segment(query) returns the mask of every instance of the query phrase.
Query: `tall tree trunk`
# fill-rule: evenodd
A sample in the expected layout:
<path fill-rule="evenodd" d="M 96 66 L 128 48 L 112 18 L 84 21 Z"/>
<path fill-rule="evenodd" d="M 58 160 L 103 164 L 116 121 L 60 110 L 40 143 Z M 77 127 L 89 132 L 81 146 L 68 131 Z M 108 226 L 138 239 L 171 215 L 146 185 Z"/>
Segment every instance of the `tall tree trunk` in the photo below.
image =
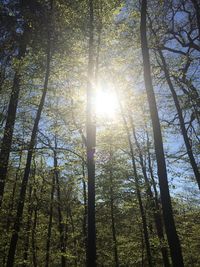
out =
<path fill-rule="evenodd" d="M 145 182 L 146 192 L 151 204 L 153 211 L 154 220 L 156 228 L 158 238 L 160 242 L 161 251 L 163 260 L 163 263 L 165 267 L 169 267 L 170 265 L 167 248 L 164 244 L 165 244 L 164 232 L 163 227 L 159 204 L 158 205 L 157 199 L 155 199 L 153 194 L 151 188 L 150 182 L 148 178 L 146 169 L 141 151 L 140 145 L 137 138 L 135 131 L 135 129 L 131 116 L 130 121 L 131 125 L 134 139 L 139 152 L 139 160 L 143 175 Z"/>
<path fill-rule="evenodd" d="M 72 229 L 74 248 L 74 255 L 75 253 L 74 261 L 74 265 L 72 266 L 76 267 L 78 266 L 77 261 L 78 261 L 78 257 L 77 244 L 78 246 L 77 242 L 77 238 L 75 236 L 75 228 L 73 216 L 72 211 L 70 205 L 70 203 L 68 203 L 67 211 L 68 217 L 70 220 L 70 222 Z"/>
<path fill-rule="evenodd" d="M 150 244 L 148 230 L 146 217 L 142 201 L 142 199 L 140 191 L 139 181 L 136 164 L 135 162 L 135 158 L 134 154 L 133 147 L 130 134 L 125 116 L 123 112 L 123 109 L 118 95 L 119 106 L 120 104 L 121 113 L 125 128 L 128 140 L 131 158 L 132 162 L 134 177 L 135 181 L 136 193 L 139 205 L 140 212 L 142 221 L 143 230 L 145 246 L 146 246 L 147 259 L 149 267 L 151 267 L 153 266 L 152 262 L 152 258 Z"/>
<path fill-rule="evenodd" d="M 20 86 L 21 74 L 19 69 L 15 71 L 15 72 L 12 89 L 8 108 L 6 123 L 4 130 L 4 132 L 1 146 L 0 159 L 0 208 L 1 208 L 3 197 L 6 179 L 8 167 L 10 153 L 12 142 L 14 128 L 18 103 L 20 88 Z M 26 49 L 26 33 L 24 33 L 22 38 L 20 42 L 18 58 L 18 60 L 22 60 L 25 55 Z"/>
<path fill-rule="evenodd" d="M 158 48 L 158 52 L 162 62 L 162 66 L 161 66 L 165 74 L 166 79 L 173 98 L 178 115 L 181 130 L 186 148 L 187 153 L 197 182 L 199 188 L 200 190 L 200 174 L 195 158 L 193 154 L 192 148 L 188 137 L 186 128 L 181 107 L 179 103 L 179 100 L 175 90 L 172 82 L 170 76 L 165 59 L 161 50 L 159 49 Z"/>
<path fill-rule="evenodd" d="M 151 73 L 150 61 L 147 37 L 146 17 L 147 15 L 147 0 L 142 0 L 141 13 L 141 26 L 140 24 L 141 41 L 142 55 L 143 59 L 144 77 L 145 85 L 148 99 L 153 130 L 154 138 L 154 142 L 157 164 L 160 190 L 164 221 L 165 225 L 166 232 L 173 264 L 174 267 L 178 266 L 180 267 L 184 266 L 181 248 L 180 242 L 178 237 L 174 220 L 171 201 L 168 182 L 166 166 L 163 145 L 160 123 L 157 108 L 155 96 L 153 88 Z"/>
<path fill-rule="evenodd" d="M 24 248 L 23 263 L 23 267 L 26 267 L 27 265 L 28 255 L 29 249 L 29 245 L 30 235 L 31 225 L 33 209 L 31 201 L 32 195 L 32 186 L 31 184 L 29 189 L 28 206 L 28 216 L 26 226 L 26 230 L 25 228 L 26 234 L 24 242 Z"/>
<path fill-rule="evenodd" d="M 87 267 L 96 267 L 96 236 L 95 213 L 95 163 L 94 159 L 95 147 L 96 131 L 96 127 L 94 121 L 94 90 L 93 86 L 94 78 L 94 19 L 93 0 L 89 0 L 89 50 L 88 73 L 87 97 L 87 125 L 86 129 L 87 149 L 87 157 L 88 179 L 88 235 L 87 240 L 88 244 L 87 255 Z"/>
<path fill-rule="evenodd" d="M 32 248 L 32 252 L 33 266 L 36 267 L 38 266 L 37 261 L 37 247 L 35 237 L 37 223 L 38 213 L 38 207 L 36 207 L 38 206 L 34 207 L 34 212 L 33 223 L 31 237 Z"/>
<path fill-rule="evenodd" d="M 55 141 L 54 158 L 54 172 L 56 183 L 57 194 L 58 208 L 58 220 L 59 224 L 60 240 L 61 259 L 61 266 L 64 267 L 66 266 L 66 260 L 64 255 L 66 252 L 65 235 L 66 235 L 65 230 L 65 226 L 63 222 L 63 218 L 61 208 L 61 199 L 60 186 L 59 179 L 58 164 L 56 148 L 57 150 L 57 143 L 56 138 L 55 136 Z"/>
<path fill-rule="evenodd" d="M 82 160 L 82 173 L 83 177 L 82 178 L 83 194 L 84 206 L 83 223 L 83 240 L 85 248 L 85 254 L 87 258 L 87 196 L 86 183 L 85 178 L 86 180 L 85 169 L 85 164 Z"/>
<path fill-rule="evenodd" d="M 12 215 L 14 206 L 15 196 L 17 184 L 19 177 L 21 166 L 22 159 L 22 155 L 23 151 L 21 149 L 20 153 L 19 164 L 16 171 L 14 183 L 12 190 L 12 193 L 10 199 L 9 206 L 9 210 L 7 219 L 6 228 L 7 233 L 9 232 L 10 228 Z"/>
<path fill-rule="evenodd" d="M 5 82 L 6 77 L 5 73 L 6 75 L 6 69 L 8 65 L 8 60 L 9 62 L 8 58 L 10 57 L 4 55 L 5 59 L 4 57 L 3 63 L 0 67 L 0 93 L 1 93 L 4 82 Z M 1 124 L 1 120 L 0 122 Z"/>
<path fill-rule="evenodd" d="M 11 239 L 9 250 L 7 262 L 7 267 L 11 267 L 14 265 L 14 261 L 19 232 L 20 230 L 23 212 L 26 193 L 27 183 L 28 183 L 31 166 L 32 159 L 38 128 L 38 127 L 42 111 L 44 104 L 47 91 L 49 78 L 50 70 L 50 36 L 49 39 L 47 51 L 46 67 L 46 71 L 43 90 L 43 91 L 39 106 L 37 112 L 32 132 L 31 139 L 29 145 L 28 152 L 25 169 L 21 187 L 19 199 L 17 207 L 17 212 L 16 219 L 14 224 L 13 233 Z"/>
<path fill-rule="evenodd" d="M 133 153 L 134 152 L 131 152 L 132 161 L 134 173 L 135 180 L 136 192 L 138 200 L 141 216 L 143 228 L 144 239 L 146 248 L 147 255 L 147 259 L 149 267 L 151 267 L 153 266 L 152 262 L 152 258 L 150 244 L 148 230 L 146 218 L 145 211 L 143 206 L 142 199 L 140 191 L 139 184 L 138 176 L 136 167 L 135 160 Z M 132 148 L 130 149 L 132 150 Z"/>
<path fill-rule="evenodd" d="M 134 176 L 135 181 L 136 193 L 139 205 L 140 212 L 142 221 L 143 232 L 144 236 L 144 240 L 146 248 L 147 258 L 148 263 L 149 267 L 152 267 L 152 258 L 150 244 L 148 230 L 146 217 L 142 201 L 142 199 L 140 191 L 139 181 L 135 159 L 132 142 L 126 118 L 125 117 L 122 105 L 120 99 L 120 95 L 119 97 L 118 92 L 116 89 L 116 92 L 120 109 L 121 110 L 121 114 L 126 132 L 129 146 L 132 163 Z"/>
<path fill-rule="evenodd" d="M 12 193 L 10 199 L 8 207 L 8 212 L 6 226 L 6 230 L 8 236 L 10 230 L 12 218 L 13 216 L 13 211 L 15 199 L 15 195 L 17 184 L 19 177 L 21 167 L 22 157 L 23 150 L 21 150 L 20 153 L 19 164 L 16 171 L 15 176 L 14 184 L 12 189 Z M 5 253 L 3 259 L 3 265 L 4 267 L 6 263 L 7 249 L 8 240 L 6 240 L 5 249 L 4 248 Z"/>
<path fill-rule="evenodd" d="M 112 233 L 113 239 L 114 251 L 115 267 L 119 267 L 119 263 L 118 250 L 117 244 L 116 231 L 115 223 L 114 208 L 114 204 L 113 187 L 113 176 L 112 178 L 113 174 L 111 169 L 110 172 L 110 176 L 109 174 L 110 182 L 110 204 L 111 220 Z M 110 168 L 112 168 L 111 166 Z"/>
<path fill-rule="evenodd" d="M 50 250 L 51 242 L 51 234 L 52 228 L 53 212 L 53 203 L 54 199 L 55 185 L 55 175 L 53 175 L 52 178 L 52 184 L 50 200 L 49 217 L 48 229 L 47 234 L 46 250 L 46 254 L 45 265 L 47 267 L 49 267 Z"/>
<path fill-rule="evenodd" d="M 129 140 L 129 143 L 131 155 L 133 168 L 135 181 L 136 191 L 138 201 L 141 215 L 142 222 L 143 228 L 144 239 L 146 248 L 147 255 L 147 259 L 149 267 L 151 267 L 153 266 L 152 262 L 152 258 L 150 244 L 148 230 L 147 224 L 146 217 L 142 201 L 142 199 L 139 186 L 139 182 L 136 165 L 135 163 L 135 159 L 132 146 L 132 142 L 131 144 Z"/>
<path fill-rule="evenodd" d="M 142 228 L 140 229 L 141 235 L 141 267 L 144 267 L 144 251 L 145 249 L 144 244 L 144 240 L 143 229 Z"/>
<path fill-rule="evenodd" d="M 11 216 L 14 206 L 15 195 L 16 191 L 17 183 L 19 178 L 21 166 L 22 160 L 23 148 L 20 152 L 19 164 L 15 175 L 15 179 L 12 191 L 12 193 L 9 206 L 10 216 Z M 8 221 L 9 219 L 9 214 L 8 216 Z M 8 228 L 9 230 L 9 227 Z"/>

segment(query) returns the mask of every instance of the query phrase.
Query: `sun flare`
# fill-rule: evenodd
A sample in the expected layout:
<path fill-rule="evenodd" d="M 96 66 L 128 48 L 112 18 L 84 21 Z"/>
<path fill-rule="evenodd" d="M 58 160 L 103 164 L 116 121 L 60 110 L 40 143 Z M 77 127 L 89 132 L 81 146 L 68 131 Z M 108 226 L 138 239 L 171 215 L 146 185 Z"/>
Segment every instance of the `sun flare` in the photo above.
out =
<path fill-rule="evenodd" d="M 116 95 L 113 91 L 109 90 L 106 90 L 98 89 L 96 94 L 95 105 L 96 115 L 97 117 L 114 118 L 115 114 L 116 116 L 117 106 L 117 99 Z"/>

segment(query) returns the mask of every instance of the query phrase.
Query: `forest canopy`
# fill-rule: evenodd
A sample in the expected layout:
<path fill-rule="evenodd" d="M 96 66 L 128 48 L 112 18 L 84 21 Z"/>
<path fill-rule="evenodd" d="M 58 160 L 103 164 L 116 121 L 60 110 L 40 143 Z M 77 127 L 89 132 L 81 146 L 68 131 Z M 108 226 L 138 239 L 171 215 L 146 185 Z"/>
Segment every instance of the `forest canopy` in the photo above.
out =
<path fill-rule="evenodd" d="M 194 0 L 47 0 L 0 0 L 0 266 L 47 267 L 56 266 L 69 267 L 128 267 L 147 266 L 200 267 L 200 259 L 200 127 L 200 0 Z"/>

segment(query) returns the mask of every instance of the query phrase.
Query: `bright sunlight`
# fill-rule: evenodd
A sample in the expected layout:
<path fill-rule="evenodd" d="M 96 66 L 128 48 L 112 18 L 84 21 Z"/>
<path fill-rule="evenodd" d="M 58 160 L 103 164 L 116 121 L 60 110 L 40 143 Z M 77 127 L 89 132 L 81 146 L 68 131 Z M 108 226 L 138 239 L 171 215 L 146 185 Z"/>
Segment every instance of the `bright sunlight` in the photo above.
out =
<path fill-rule="evenodd" d="M 99 86 L 97 89 L 96 95 L 95 106 L 96 112 L 96 116 L 99 117 L 113 118 L 115 117 L 118 106 L 117 97 L 115 93 L 112 88 L 105 86 L 108 88 L 103 89 L 103 88 Z"/>

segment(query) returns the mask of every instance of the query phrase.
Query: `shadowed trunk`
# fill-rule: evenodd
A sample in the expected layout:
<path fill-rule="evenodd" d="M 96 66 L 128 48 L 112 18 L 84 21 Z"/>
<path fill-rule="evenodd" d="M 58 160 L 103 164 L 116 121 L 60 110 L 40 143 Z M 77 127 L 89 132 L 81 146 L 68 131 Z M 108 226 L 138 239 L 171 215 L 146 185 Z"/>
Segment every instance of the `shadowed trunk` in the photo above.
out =
<path fill-rule="evenodd" d="M 153 88 L 151 73 L 150 61 L 147 37 L 146 17 L 147 15 L 147 0 L 142 0 L 141 13 L 141 24 L 140 26 L 141 40 L 142 56 L 143 60 L 144 76 L 145 86 L 147 94 L 150 111 L 151 119 L 153 128 L 154 142 L 157 163 L 159 183 L 163 213 L 165 227 L 168 241 L 172 260 L 173 266 L 176 267 L 176 266 L 183 267 L 184 265 L 183 261 L 182 252 L 179 239 L 177 233 L 173 215 L 171 200 L 169 190 L 166 166 L 163 145 L 160 123 L 157 108 L 155 96 Z"/>
<path fill-rule="evenodd" d="M 167 248 L 164 244 L 165 242 L 163 226 L 162 221 L 162 217 L 160 211 L 159 203 L 158 203 L 157 199 L 155 199 L 151 189 L 151 185 L 147 175 L 146 166 L 145 168 L 143 157 L 141 151 L 140 145 L 137 139 L 136 133 L 135 132 L 135 128 L 131 117 L 130 116 L 130 121 L 132 129 L 133 135 L 135 142 L 136 145 L 138 149 L 139 159 L 140 164 L 145 182 L 146 192 L 149 199 L 151 205 L 153 209 L 153 213 L 154 219 L 155 224 L 158 238 L 159 238 L 161 250 L 163 261 L 163 263 L 165 267 L 169 267 L 170 265 Z"/>
<path fill-rule="evenodd" d="M 131 139 L 129 142 L 130 150 L 132 161 L 133 168 L 135 181 L 136 191 L 138 201 L 141 215 L 143 228 L 144 239 L 146 248 L 147 256 L 148 263 L 149 267 L 153 267 L 152 260 L 151 250 L 150 245 L 149 237 L 147 223 L 144 209 L 142 201 L 142 199 L 139 186 L 139 180 L 137 172 L 137 168 L 136 167 L 134 154 L 132 146 Z"/>
<path fill-rule="evenodd" d="M 26 235 L 24 243 L 24 248 L 23 263 L 23 267 L 29 266 L 27 264 L 28 259 L 29 247 L 30 234 L 32 218 L 33 210 L 31 198 L 32 198 L 32 186 L 31 184 L 29 189 L 28 206 L 28 217 L 26 225 L 26 230 L 25 228 L 26 234 Z"/>
<path fill-rule="evenodd" d="M 32 228 L 32 238 L 31 236 L 32 242 L 32 254 L 33 266 L 36 267 L 38 266 L 37 261 L 37 249 L 35 237 L 37 223 L 38 211 L 37 205 L 34 209 L 33 225 Z"/>
<path fill-rule="evenodd" d="M 20 194 L 17 207 L 17 213 L 16 218 L 13 229 L 13 233 L 11 239 L 10 245 L 7 262 L 7 267 L 11 267 L 14 265 L 14 261 L 15 255 L 18 239 L 19 232 L 21 227 L 21 223 L 23 214 L 24 205 L 26 193 L 26 190 L 29 178 L 34 148 L 40 119 L 45 100 L 46 95 L 48 87 L 49 76 L 50 72 L 50 36 L 48 35 L 49 39 L 47 51 L 46 66 L 46 71 L 43 90 L 42 96 L 40 102 L 35 119 L 30 142 L 29 145 L 28 152 L 25 169 L 23 178 L 21 186 Z"/>
<path fill-rule="evenodd" d="M 0 208 L 1 208 L 3 197 L 6 179 L 8 167 L 10 152 L 12 143 L 14 127 L 16 118 L 17 109 L 19 97 L 20 87 L 21 74 L 19 69 L 15 71 L 15 72 L 12 89 L 7 113 L 6 125 L 5 125 L 3 137 L 1 145 L 0 160 Z M 18 60 L 22 60 L 25 55 L 26 49 L 26 34 L 24 33 L 19 46 L 19 53 L 17 57 Z"/>
<path fill-rule="evenodd" d="M 56 153 L 57 145 L 57 141 L 55 136 L 55 141 L 54 158 L 54 172 L 56 183 L 57 194 L 58 208 L 57 206 L 58 212 L 58 218 L 60 237 L 60 242 L 61 260 L 61 266 L 64 267 L 66 266 L 66 261 L 65 256 L 64 254 L 66 253 L 65 234 L 66 236 L 65 229 L 65 225 L 64 225 L 62 213 L 61 208 L 61 197 L 60 188 L 59 177 L 58 166 L 57 151 Z"/>
<path fill-rule="evenodd" d="M 112 235 L 113 237 L 114 251 L 115 267 L 119 267 L 120 266 L 119 264 L 118 249 L 117 244 L 116 229 L 115 224 L 114 207 L 114 203 L 113 186 L 113 177 L 112 170 L 110 170 L 110 176 L 109 174 L 110 182 L 110 205 L 111 219 Z M 112 168 L 111 166 L 110 168 Z"/>
<path fill-rule="evenodd" d="M 83 223 L 83 240 L 85 248 L 85 254 L 87 258 L 87 194 L 86 185 L 85 178 L 86 180 L 85 173 L 85 166 L 83 161 L 82 164 L 82 173 L 83 177 L 82 177 L 83 193 L 84 206 Z"/>
<path fill-rule="evenodd" d="M 86 129 L 87 143 L 87 157 L 88 179 L 88 230 L 87 243 L 88 241 L 87 248 L 87 267 L 96 267 L 96 235 L 95 212 L 95 163 L 94 158 L 95 150 L 96 128 L 94 121 L 94 105 L 93 100 L 94 90 L 93 86 L 94 78 L 94 17 L 93 4 L 93 0 L 89 0 L 89 51 L 88 70 L 88 74 L 87 97 L 87 125 Z"/>
<path fill-rule="evenodd" d="M 46 257 L 45 266 L 48 267 L 49 267 L 50 250 L 51 242 L 51 234 L 52 228 L 53 212 L 53 203 L 54 199 L 55 185 L 55 175 L 53 175 L 52 180 L 52 184 L 50 200 L 49 217 L 48 229 L 47 234 L 46 251 Z"/>

